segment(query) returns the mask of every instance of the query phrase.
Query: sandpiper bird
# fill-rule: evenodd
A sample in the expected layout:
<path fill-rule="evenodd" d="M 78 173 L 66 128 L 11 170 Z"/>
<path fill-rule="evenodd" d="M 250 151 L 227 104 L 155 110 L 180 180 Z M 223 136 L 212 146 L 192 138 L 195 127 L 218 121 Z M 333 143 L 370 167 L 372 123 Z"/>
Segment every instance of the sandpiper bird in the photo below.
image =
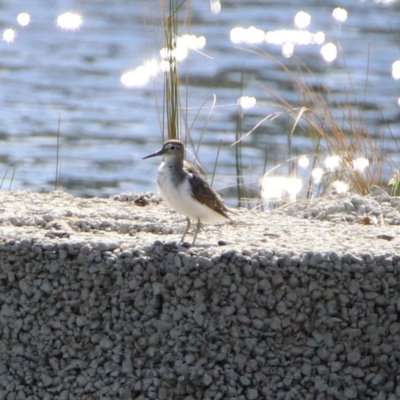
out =
<path fill-rule="evenodd" d="M 227 213 L 228 210 L 221 200 L 218 194 L 211 188 L 197 168 L 188 162 L 184 160 L 185 154 L 185 148 L 183 143 L 178 140 L 167 140 L 163 145 L 161 150 L 157 152 L 144 157 L 144 159 L 157 156 L 162 156 L 164 160 L 158 168 L 158 173 L 157 182 L 160 194 L 162 198 L 168 206 L 186 217 L 187 221 L 187 227 L 181 239 L 182 243 L 191 225 L 191 220 L 197 220 L 197 228 L 194 235 L 192 244 L 193 246 L 202 223 L 213 224 L 226 221 L 231 220 Z"/>

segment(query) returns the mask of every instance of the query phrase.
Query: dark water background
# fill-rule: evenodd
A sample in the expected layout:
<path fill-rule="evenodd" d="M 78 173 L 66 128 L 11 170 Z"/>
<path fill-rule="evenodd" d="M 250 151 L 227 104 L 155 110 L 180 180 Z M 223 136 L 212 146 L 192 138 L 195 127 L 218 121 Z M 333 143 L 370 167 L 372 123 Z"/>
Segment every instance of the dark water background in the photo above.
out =
<path fill-rule="evenodd" d="M 159 74 L 152 83 L 140 88 L 127 88 L 120 83 L 120 76 L 126 71 L 142 64 L 144 60 L 157 57 L 162 41 L 158 1 L 121 0 L 73 1 L 73 0 L 0 1 L 0 29 L 14 28 L 17 35 L 12 43 L 0 41 L 0 178 L 3 190 L 48 191 L 54 189 L 58 125 L 60 120 L 60 187 L 73 194 L 84 196 L 106 196 L 126 191 L 137 192 L 155 190 L 156 159 L 142 161 L 142 157 L 159 149 L 162 141 L 161 127 L 163 76 Z M 242 126 L 244 133 L 269 114 L 280 111 L 275 100 L 263 87 L 267 88 L 296 107 L 300 105 L 289 78 L 276 62 L 281 62 L 295 72 L 299 62 L 309 66 L 311 73 L 301 73 L 317 89 L 325 84 L 339 103 L 352 102 L 355 113 L 359 112 L 368 131 L 381 145 L 388 160 L 387 174 L 399 166 L 397 142 L 400 138 L 400 81 L 392 78 L 392 63 L 400 58 L 400 3 L 396 1 L 292 1 L 242 0 L 222 1 L 221 12 L 212 14 L 208 0 L 192 0 L 191 33 L 206 36 L 207 44 L 203 51 L 208 57 L 192 52 L 188 61 L 180 65 L 182 77 L 189 76 L 189 88 L 182 91 L 188 98 L 188 124 L 192 125 L 191 138 L 195 144 L 203 134 L 199 157 L 206 171 L 212 173 L 220 139 L 222 143 L 214 186 L 218 189 L 233 187 L 236 179 L 234 143 L 237 123 L 237 100 L 240 94 L 257 97 L 257 107 L 245 111 Z M 280 46 L 263 43 L 258 48 L 269 53 L 275 60 L 244 51 L 252 46 L 232 44 L 229 34 L 232 28 L 254 26 L 265 31 L 280 29 L 296 29 L 293 23 L 294 16 L 302 9 L 311 15 L 310 32 L 324 31 L 327 42 L 336 43 L 338 50 L 338 58 L 330 64 L 322 59 L 319 45 L 297 46 L 293 58 L 282 57 Z M 283 115 L 272 121 L 267 121 L 243 142 L 243 172 L 245 184 L 256 188 L 267 157 L 267 169 L 285 160 L 287 134 L 294 122 Z M 56 23 L 58 15 L 69 11 L 80 13 L 83 19 L 81 28 L 74 31 L 62 30 Z M 312 143 L 305 135 L 296 135 L 293 141 L 294 152 L 298 154 L 312 152 Z M 332 9 L 342 7 L 348 11 L 348 19 L 341 24 L 332 18 Z M 30 13 L 31 21 L 27 27 L 19 26 L 15 17 L 22 12 Z M 208 122 L 212 95 L 216 95 L 216 105 Z M 340 121 L 342 110 L 333 103 L 332 110 Z"/>

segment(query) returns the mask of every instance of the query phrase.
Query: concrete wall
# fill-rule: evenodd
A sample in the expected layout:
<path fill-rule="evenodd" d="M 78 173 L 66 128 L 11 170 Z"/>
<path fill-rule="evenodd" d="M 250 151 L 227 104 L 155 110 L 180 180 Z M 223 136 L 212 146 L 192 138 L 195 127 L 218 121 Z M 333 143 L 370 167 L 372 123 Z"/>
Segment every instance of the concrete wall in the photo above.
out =
<path fill-rule="evenodd" d="M 335 399 L 400 399 L 400 304 L 399 285 L 400 257 L 393 258 L 328 254 L 277 255 L 263 250 L 241 254 L 228 250 L 212 256 L 196 255 L 187 250 L 158 242 L 146 249 L 121 249 L 114 243 L 93 244 L 65 239 L 54 239 L 45 243 L 2 239 L 0 243 L 0 399 Z"/>

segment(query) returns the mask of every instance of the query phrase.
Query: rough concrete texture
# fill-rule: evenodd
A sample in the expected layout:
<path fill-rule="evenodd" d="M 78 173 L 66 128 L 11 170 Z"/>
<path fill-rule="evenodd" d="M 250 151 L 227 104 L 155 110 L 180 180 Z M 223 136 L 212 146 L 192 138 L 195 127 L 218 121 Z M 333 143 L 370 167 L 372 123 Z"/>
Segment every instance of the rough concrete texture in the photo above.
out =
<path fill-rule="evenodd" d="M 396 203 L 393 198 L 380 203 L 376 198 L 357 198 L 354 203 L 391 209 L 378 215 L 379 225 L 365 225 L 366 215 L 342 206 L 349 198 L 327 199 L 336 219 L 340 211 L 343 217 L 334 222 L 319 218 L 323 205 L 314 205 L 307 212 L 288 210 L 291 215 L 241 211 L 234 217 L 238 226 L 209 227 L 201 235 L 201 245 L 193 247 L 177 245 L 176 241 L 185 225 L 182 218 L 170 212 L 151 196 L 132 197 L 130 202 L 123 196 L 113 199 L 77 199 L 59 192 L 46 195 L 19 192 L 1 194 L 3 207 L 0 216 L 0 399 L 333 399 L 400 399 L 400 306 L 399 285 L 400 261 Z M 354 213 L 354 222 L 349 222 L 348 213 Z M 357 218 L 363 218 L 363 224 L 356 224 Z"/>

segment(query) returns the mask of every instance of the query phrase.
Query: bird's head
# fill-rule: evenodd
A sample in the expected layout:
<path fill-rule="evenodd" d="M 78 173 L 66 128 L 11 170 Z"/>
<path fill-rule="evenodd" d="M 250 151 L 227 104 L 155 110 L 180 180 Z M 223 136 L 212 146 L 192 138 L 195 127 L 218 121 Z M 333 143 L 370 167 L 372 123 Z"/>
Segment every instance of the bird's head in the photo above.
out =
<path fill-rule="evenodd" d="M 157 152 L 151 154 L 143 158 L 144 159 L 145 159 L 158 156 L 163 156 L 164 159 L 184 159 L 184 155 L 185 151 L 184 145 L 181 141 L 177 140 L 168 140 L 166 141 L 165 141 L 161 149 Z"/>

